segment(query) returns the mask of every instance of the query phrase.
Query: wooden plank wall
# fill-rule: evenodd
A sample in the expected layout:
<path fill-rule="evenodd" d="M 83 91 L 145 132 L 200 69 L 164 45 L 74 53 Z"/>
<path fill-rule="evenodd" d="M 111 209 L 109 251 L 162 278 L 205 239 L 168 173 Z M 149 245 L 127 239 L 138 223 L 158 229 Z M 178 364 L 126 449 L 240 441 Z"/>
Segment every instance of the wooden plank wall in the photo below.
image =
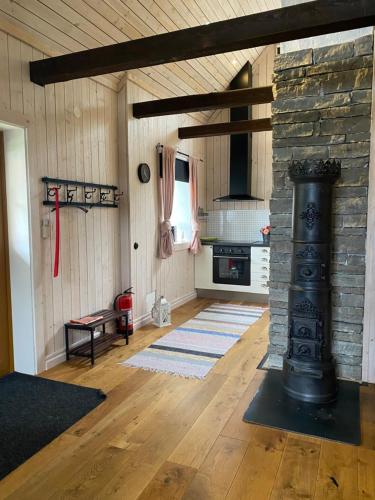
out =
<path fill-rule="evenodd" d="M 78 209 L 61 209 L 61 261 L 60 276 L 56 279 L 52 278 L 54 239 L 54 216 L 47 207 L 42 206 L 43 186 L 40 180 L 43 175 L 112 184 L 118 184 L 117 137 L 117 96 L 115 92 L 90 79 L 79 80 L 42 88 L 32 84 L 29 79 L 28 62 L 44 57 L 41 52 L 0 31 L 0 111 L 26 115 L 31 119 L 28 131 L 29 166 L 31 201 L 33 254 L 38 365 L 39 371 L 63 360 L 64 339 L 63 334 L 63 323 L 71 318 L 81 316 L 110 305 L 120 285 L 119 211 L 110 209 L 93 209 L 86 215 Z M 40 232 L 41 218 L 49 218 L 51 222 L 51 239 L 42 240 Z"/>
<path fill-rule="evenodd" d="M 212 200 L 217 197 L 227 195 L 229 190 L 228 186 L 229 170 L 229 136 L 206 138 L 206 171 L 207 175 L 206 182 L 206 210 L 241 209 L 248 209 L 253 208 L 257 209 L 268 208 L 272 189 L 272 132 L 253 133 L 253 158 L 252 181 L 252 195 L 266 200 L 262 202 L 243 202 L 239 201 L 214 203 Z M 268 46 L 261 54 L 253 64 L 253 87 L 272 85 L 272 79 L 276 46 Z M 253 119 L 271 117 L 271 104 L 253 106 Z M 211 117 L 210 123 L 229 121 L 229 110 L 220 110 Z"/>
<path fill-rule="evenodd" d="M 129 182 L 129 204 L 130 226 L 129 232 L 130 246 L 130 282 L 134 289 L 134 316 L 138 325 L 147 320 L 146 294 L 156 290 L 157 295 L 163 294 L 174 306 L 195 296 L 194 281 L 194 259 L 187 249 L 176 251 L 170 259 L 162 260 L 157 257 L 158 229 L 158 167 L 156 149 L 157 143 L 172 146 L 185 153 L 204 159 L 204 139 L 180 141 L 177 136 L 177 127 L 199 124 L 194 118 L 188 115 L 179 115 L 138 120 L 131 116 L 131 103 L 153 99 L 152 95 L 129 80 L 119 94 L 119 102 L 127 106 L 128 147 L 127 158 Z M 137 168 L 140 162 L 148 163 L 151 169 L 151 181 L 147 184 L 141 184 L 137 175 Z M 203 205 L 205 190 L 204 163 L 201 163 L 201 192 L 203 196 L 201 202 Z M 133 246 L 136 241 L 139 246 L 136 251 Z"/>

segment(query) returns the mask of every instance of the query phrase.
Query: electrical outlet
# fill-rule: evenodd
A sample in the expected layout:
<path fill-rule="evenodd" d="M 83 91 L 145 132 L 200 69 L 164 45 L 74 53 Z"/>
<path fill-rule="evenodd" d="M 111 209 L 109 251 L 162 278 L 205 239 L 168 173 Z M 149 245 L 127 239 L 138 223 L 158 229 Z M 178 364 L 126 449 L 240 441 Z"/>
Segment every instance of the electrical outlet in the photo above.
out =
<path fill-rule="evenodd" d="M 146 305 L 147 313 L 151 311 L 154 305 L 156 298 L 156 291 L 154 290 L 146 295 Z"/>
<path fill-rule="evenodd" d="M 44 217 L 41 222 L 41 235 L 42 239 L 49 239 L 50 237 L 50 222 L 49 218 L 45 217 Z"/>

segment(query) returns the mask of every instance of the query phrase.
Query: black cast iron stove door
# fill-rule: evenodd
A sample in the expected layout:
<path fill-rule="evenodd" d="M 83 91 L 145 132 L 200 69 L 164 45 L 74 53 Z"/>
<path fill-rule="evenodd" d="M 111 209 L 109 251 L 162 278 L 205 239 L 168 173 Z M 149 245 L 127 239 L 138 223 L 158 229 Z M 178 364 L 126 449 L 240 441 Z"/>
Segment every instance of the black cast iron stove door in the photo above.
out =
<path fill-rule="evenodd" d="M 330 273 L 332 201 L 332 185 L 340 177 L 341 163 L 334 160 L 323 161 L 307 160 L 292 162 L 289 168 L 289 175 L 294 184 L 292 276 L 289 291 L 288 326 L 289 324 L 288 349 L 284 357 L 283 371 L 284 375 L 284 387 L 288 394 L 298 400 L 317 403 L 327 403 L 335 399 L 337 390 L 335 366 L 331 351 L 331 296 Z"/>

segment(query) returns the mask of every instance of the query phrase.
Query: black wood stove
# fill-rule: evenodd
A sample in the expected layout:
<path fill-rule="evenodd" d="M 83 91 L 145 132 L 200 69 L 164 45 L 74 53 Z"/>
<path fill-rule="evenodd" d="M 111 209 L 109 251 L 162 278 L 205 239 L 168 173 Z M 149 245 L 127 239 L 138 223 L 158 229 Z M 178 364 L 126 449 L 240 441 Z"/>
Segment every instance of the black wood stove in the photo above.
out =
<path fill-rule="evenodd" d="M 302 401 L 318 403 L 327 403 L 336 399 L 337 387 L 334 362 L 331 351 L 331 295 L 330 274 L 331 240 L 332 186 L 339 177 L 341 166 L 336 160 L 320 161 L 307 161 L 294 161 L 289 168 L 289 175 L 294 184 L 292 276 L 289 292 L 289 329 L 288 348 L 284 358 L 283 370 L 285 391 L 292 397 Z"/>
<path fill-rule="evenodd" d="M 332 187 L 340 175 L 341 167 L 340 162 L 334 160 L 324 161 L 293 161 L 289 168 L 289 175 L 294 184 L 292 275 L 289 289 L 288 334 L 288 347 L 284 356 L 283 371 L 270 369 L 244 416 L 246 422 L 253 423 L 354 444 L 360 444 L 359 383 L 336 380 L 335 365 L 331 349 L 331 296 L 330 273 L 332 198 Z"/>

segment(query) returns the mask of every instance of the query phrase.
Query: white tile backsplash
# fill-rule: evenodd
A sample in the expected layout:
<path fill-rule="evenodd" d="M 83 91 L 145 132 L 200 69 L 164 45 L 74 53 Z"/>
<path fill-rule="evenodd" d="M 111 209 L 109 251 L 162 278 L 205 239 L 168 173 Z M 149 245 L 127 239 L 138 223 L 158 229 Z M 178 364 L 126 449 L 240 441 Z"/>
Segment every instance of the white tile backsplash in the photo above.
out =
<path fill-rule="evenodd" d="M 269 224 L 269 210 L 221 210 L 217 211 L 209 211 L 207 221 L 207 236 L 214 237 L 230 241 L 259 241 L 262 237 L 260 231 L 262 227 Z"/>

